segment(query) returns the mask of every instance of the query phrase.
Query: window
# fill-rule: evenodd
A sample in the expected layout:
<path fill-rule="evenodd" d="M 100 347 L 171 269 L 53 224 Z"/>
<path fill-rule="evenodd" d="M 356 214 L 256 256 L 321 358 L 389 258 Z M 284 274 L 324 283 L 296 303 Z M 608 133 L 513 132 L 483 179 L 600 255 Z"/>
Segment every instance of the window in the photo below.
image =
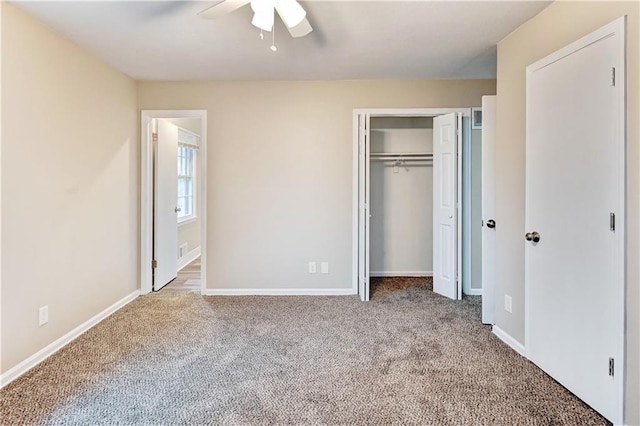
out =
<path fill-rule="evenodd" d="M 178 223 L 184 222 L 189 220 L 195 218 L 195 195 L 196 175 L 195 171 L 197 150 L 197 136 L 179 128 L 178 137 L 179 143 L 177 157 L 177 185 L 178 192 L 177 197 L 177 202 L 179 210 L 177 215 Z"/>

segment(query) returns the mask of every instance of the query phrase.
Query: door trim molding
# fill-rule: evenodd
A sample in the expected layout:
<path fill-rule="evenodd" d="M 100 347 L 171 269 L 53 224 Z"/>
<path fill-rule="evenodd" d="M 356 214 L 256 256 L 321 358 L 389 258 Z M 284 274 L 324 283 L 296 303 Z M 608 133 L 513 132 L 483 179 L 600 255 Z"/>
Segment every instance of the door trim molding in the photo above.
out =
<path fill-rule="evenodd" d="M 151 263 L 153 255 L 153 191 L 153 150 L 151 125 L 153 119 L 193 118 L 201 120 L 201 129 L 199 155 L 201 156 L 200 167 L 200 180 L 197 185 L 198 197 L 201 202 L 197 203 L 198 214 L 201 218 L 201 294 L 204 294 L 206 287 L 206 228 L 207 200 L 206 196 L 207 190 L 207 110 L 141 110 L 141 152 L 140 165 L 141 169 L 140 204 L 140 291 L 142 295 L 152 292 L 152 272 Z"/>
<path fill-rule="evenodd" d="M 359 108 L 353 109 L 353 129 L 352 148 L 353 152 L 352 163 L 352 265 L 352 287 L 357 295 L 358 291 L 358 285 L 359 255 L 358 251 L 359 213 L 359 202 L 358 198 L 359 182 L 359 175 L 358 171 L 359 165 L 359 133 L 358 118 L 359 114 L 368 114 L 371 118 L 386 117 L 432 117 L 452 113 L 460 113 L 464 117 L 471 117 L 471 107 L 464 107 L 462 108 Z M 460 213 L 462 210 L 462 205 L 460 205 Z M 459 156 L 463 156 L 460 151 Z"/>
<path fill-rule="evenodd" d="M 617 288 L 619 309 L 618 324 L 618 344 L 616 360 L 616 374 L 619 378 L 616 397 L 617 401 L 617 412 L 613 424 L 623 424 L 624 419 L 626 346 L 626 299 L 625 290 L 626 286 L 627 228 L 626 222 L 627 148 L 626 123 L 626 15 L 615 20 L 568 45 L 533 63 L 526 68 L 526 99 L 529 99 L 529 83 L 531 74 L 605 38 L 618 37 L 618 57 L 620 61 L 620 70 L 616 70 L 616 83 L 621 89 L 618 93 L 617 134 L 615 140 L 610 141 L 618 152 L 618 197 L 620 201 L 616 213 L 616 232 L 618 255 L 617 274 L 618 272 Z M 526 355 L 529 360 L 530 322 L 529 318 L 530 308 L 530 290 L 526 272 L 529 268 L 529 259 L 525 254 L 525 292 L 524 296 L 525 346 Z M 527 120 L 526 140 L 530 139 L 530 131 Z"/>

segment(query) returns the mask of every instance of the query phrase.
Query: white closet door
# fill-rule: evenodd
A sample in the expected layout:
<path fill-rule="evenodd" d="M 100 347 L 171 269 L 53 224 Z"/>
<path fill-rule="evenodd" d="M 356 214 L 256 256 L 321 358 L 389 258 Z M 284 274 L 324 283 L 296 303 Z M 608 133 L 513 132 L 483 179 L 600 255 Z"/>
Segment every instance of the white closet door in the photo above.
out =
<path fill-rule="evenodd" d="M 174 125 L 163 120 L 157 120 L 157 141 L 155 145 L 154 200 L 154 258 L 157 262 L 157 266 L 154 271 L 153 290 L 157 291 L 177 277 L 177 162 L 178 128 Z"/>
<path fill-rule="evenodd" d="M 369 114 L 358 114 L 359 177 L 359 188 L 358 192 L 359 196 L 359 238 L 358 249 L 359 261 L 358 282 L 359 286 L 358 291 L 362 301 L 368 301 L 370 298 L 370 118 Z"/>
<path fill-rule="evenodd" d="M 496 113 L 496 96 L 482 96 L 482 218 L 483 222 L 482 237 L 482 322 L 486 324 L 495 324 L 495 307 L 495 242 L 496 238 L 495 221 L 495 139 Z"/>
<path fill-rule="evenodd" d="M 433 287 L 435 292 L 452 299 L 457 299 L 461 294 L 457 277 L 459 268 L 458 255 L 459 251 L 458 236 L 459 222 L 458 218 L 457 201 L 459 191 L 458 178 L 458 163 L 457 152 L 459 143 L 458 130 L 458 118 L 454 112 L 446 115 L 435 117 L 433 123 L 433 195 L 434 199 L 433 226 L 434 261 L 433 266 Z"/>

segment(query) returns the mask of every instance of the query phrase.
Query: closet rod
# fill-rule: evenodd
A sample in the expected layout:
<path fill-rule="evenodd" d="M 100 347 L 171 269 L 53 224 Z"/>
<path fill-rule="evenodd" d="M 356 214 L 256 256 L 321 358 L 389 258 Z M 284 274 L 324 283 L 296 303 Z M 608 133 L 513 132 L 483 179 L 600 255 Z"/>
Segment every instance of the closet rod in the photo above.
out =
<path fill-rule="evenodd" d="M 377 152 L 375 153 L 370 153 L 371 157 L 398 157 L 398 158 L 402 157 L 406 158 L 415 157 L 433 157 L 433 153 L 387 153 Z"/>
<path fill-rule="evenodd" d="M 394 157 L 379 156 L 375 157 L 371 157 L 371 160 L 380 161 L 398 161 L 402 162 L 409 161 L 433 161 L 433 157 L 429 156 L 413 157 L 404 158 L 400 157 Z"/>

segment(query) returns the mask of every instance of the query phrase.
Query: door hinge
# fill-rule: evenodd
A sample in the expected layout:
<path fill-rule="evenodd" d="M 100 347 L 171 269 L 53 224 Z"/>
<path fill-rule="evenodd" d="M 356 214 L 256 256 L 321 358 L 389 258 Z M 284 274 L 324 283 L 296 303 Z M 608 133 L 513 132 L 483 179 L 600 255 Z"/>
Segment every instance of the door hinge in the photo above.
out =
<path fill-rule="evenodd" d="M 610 224 L 609 222 L 610 227 L 610 231 L 615 231 L 615 213 L 611 212 L 610 215 Z"/>
<path fill-rule="evenodd" d="M 157 268 L 157 260 L 152 260 L 152 268 Z"/>
<path fill-rule="evenodd" d="M 158 133 L 154 132 L 153 134 L 152 132 L 152 140 L 153 142 L 157 142 L 158 140 Z"/>
<path fill-rule="evenodd" d="M 614 87 L 616 86 L 616 68 L 614 67 L 612 67 L 611 72 L 611 86 Z"/>
<path fill-rule="evenodd" d="M 615 363 L 614 358 L 609 358 L 608 367 L 609 376 L 614 377 L 615 370 L 614 363 Z"/>

